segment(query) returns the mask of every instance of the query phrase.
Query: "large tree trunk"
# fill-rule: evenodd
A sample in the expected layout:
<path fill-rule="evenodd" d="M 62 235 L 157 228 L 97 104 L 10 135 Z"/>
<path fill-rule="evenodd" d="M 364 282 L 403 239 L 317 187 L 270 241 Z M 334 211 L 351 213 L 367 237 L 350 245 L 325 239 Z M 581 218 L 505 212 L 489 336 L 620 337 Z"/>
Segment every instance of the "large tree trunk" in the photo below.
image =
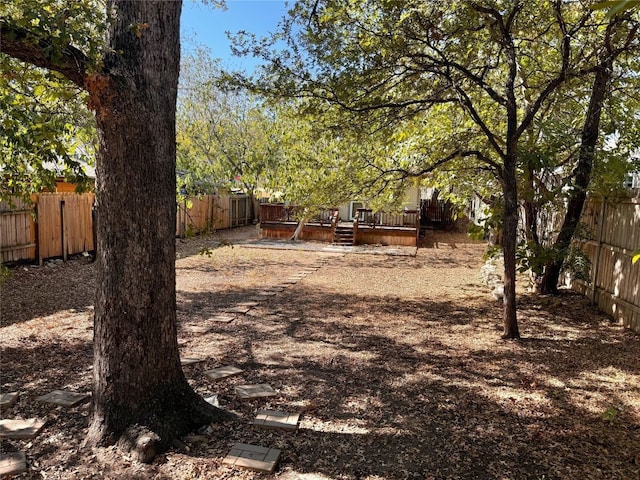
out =
<path fill-rule="evenodd" d="M 607 56 L 605 61 L 597 69 L 592 87 L 590 102 L 583 127 L 578 162 L 574 171 L 574 181 L 568 203 L 567 212 L 557 238 L 553 247 L 557 254 L 555 258 L 546 264 L 544 272 L 540 285 L 540 293 L 545 294 L 556 294 L 561 270 L 576 229 L 580 219 L 585 201 L 593 167 L 596 146 L 598 141 L 601 112 L 606 96 L 606 92 L 610 81 L 613 69 L 613 60 L 612 56 Z"/>
<path fill-rule="evenodd" d="M 223 416 L 190 388 L 181 369 L 176 332 L 175 255 L 176 202 L 175 195 L 175 112 L 179 63 L 179 29 L 180 1 L 129 1 L 111 0 L 106 6 L 117 14 L 109 32 L 103 75 L 90 76 L 87 83 L 91 105 L 96 110 L 100 146 L 97 168 L 97 216 L 98 220 L 97 293 L 95 308 L 94 354 L 94 383 L 91 424 L 87 440 L 92 445 L 112 444 L 118 441 L 137 452 L 143 461 L 153 457 L 155 449 L 166 447 L 172 438 Z"/>

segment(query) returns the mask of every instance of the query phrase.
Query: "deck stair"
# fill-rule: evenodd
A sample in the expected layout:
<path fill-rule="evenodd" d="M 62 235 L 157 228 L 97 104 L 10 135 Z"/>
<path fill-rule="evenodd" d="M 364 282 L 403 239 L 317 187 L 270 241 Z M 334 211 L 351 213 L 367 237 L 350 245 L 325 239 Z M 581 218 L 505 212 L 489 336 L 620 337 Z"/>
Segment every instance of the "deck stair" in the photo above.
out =
<path fill-rule="evenodd" d="M 336 227 L 334 232 L 333 241 L 333 245 L 348 246 L 352 246 L 354 243 L 354 231 L 353 224 L 349 223 L 341 222 Z"/>

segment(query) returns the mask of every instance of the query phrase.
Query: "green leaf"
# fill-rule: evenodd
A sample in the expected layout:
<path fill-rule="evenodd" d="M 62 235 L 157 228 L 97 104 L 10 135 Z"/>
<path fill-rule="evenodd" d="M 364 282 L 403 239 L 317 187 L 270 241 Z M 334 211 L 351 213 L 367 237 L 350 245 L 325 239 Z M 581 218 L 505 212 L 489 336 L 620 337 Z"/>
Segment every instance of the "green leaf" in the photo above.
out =
<path fill-rule="evenodd" d="M 612 18 L 621 13 L 636 7 L 640 4 L 640 0 L 612 0 L 608 1 L 599 2 L 589 7 L 594 10 L 601 10 L 608 9 L 607 18 Z"/>

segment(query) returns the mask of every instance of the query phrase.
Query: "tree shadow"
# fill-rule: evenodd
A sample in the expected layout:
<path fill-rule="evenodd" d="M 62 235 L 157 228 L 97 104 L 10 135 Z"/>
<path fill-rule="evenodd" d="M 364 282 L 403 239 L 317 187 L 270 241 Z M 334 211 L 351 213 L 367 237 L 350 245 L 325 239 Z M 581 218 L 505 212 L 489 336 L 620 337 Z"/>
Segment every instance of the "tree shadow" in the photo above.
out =
<path fill-rule="evenodd" d="M 605 326 L 585 332 L 567 317 L 565 329 L 570 331 L 565 338 L 539 336 L 519 342 L 500 342 L 471 350 L 451 340 L 460 334 L 449 329 L 464 328 L 496 329 L 489 318 L 499 315 L 499 307 L 461 306 L 448 301 L 404 302 L 400 305 L 382 304 L 376 297 L 332 294 L 299 286 L 283 293 L 268 307 L 275 320 L 264 313 L 239 318 L 234 328 L 223 327 L 213 332 L 217 339 L 225 339 L 220 350 L 220 363 L 233 362 L 249 372 L 242 382 L 265 382 L 286 393 L 286 399 L 271 400 L 269 405 L 280 410 L 299 404 L 306 418 L 293 442 L 288 436 L 276 437 L 286 451 L 282 466 L 300 471 L 355 478 L 377 475 L 386 478 L 503 478 L 566 478 L 599 470 L 595 478 L 607 478 L 607 471 L 636 472 L 634 452 L 640 445 L 638 438 L 630 440 L 629 433 L 640 428 L 630 400 L 605 384 L 593 371 L 614 369 L 622 374 L 634 375 L 639 348 L 636 336 L 617 335 Z M 383 318 L 395 317 L 399 333 L 394 335 L 353 304 L 368 305 Z M 219 393 L 226 406 L 250 419 L 253 409 L 237 401 L 228 386 Z M 606 405 L 619 406 L 620 418 L 613 421 L 602 420 Z M 604 393 L 595 402 L 583 401 L 582 396 L 599 389 Z M 251 430 L 242 436 L 259 444 L 265 437 Z M 423 342 L 410 338 L 421 330 L 435 333 Z M 606 451 L 626 451 L 620 458 L 607 458 Z M 303 451 L 298 445 L 313 445 L 313 454 Z M 632 387 L 631 398 L 637 398 L 638 392 Z M 594 459 L 593 451 L 603 454 Z"/>
<path fill-rule="evenodd" d="M 7 326 L 17 323 L 25 322 L 37 317 L 50 315 L 63 310 L 71 310 L 90 313 L 94 302 L 95 292 L 95 266 L 89 258 L 77 257 L 54 267 L 46 266 L 23 266 L 13 269 L 10 278 L 1 286 L 0 305 L 1 314 L 0 326 Z"/>
<path fill-rule="evenodd" d="M 640 424 L 636 402 L 640 395 L 637 379 L 638 335 L 613 328 L 588 306 L 572 295 L 542 301 L 524 296 L 519 299 L 521 326 L 526 338 L 519 342 L 498 342 L 501 305 L 489 302 L 460 302 L 442 298 L 403 299 L 372 294 L 365 287 L 357 295 L 326 291 L 304 281 L 264 300 L 247 315 L 238 314 L 233 322 L 224 325 L 210 320 L 213 315 L 251 297 L 281 278 L 270 278 L 256 287 L 239 287 L 230 282 L 220 291 L 212 280 L 209 291 L 178 291 L 178 319 L 211 327 L 204 335 L 179 331 L 188 344 L 181 350 L 205 357 L 205 362 L 184 368 L 187 378 L 200 395 L 217 393 L 223 407 L 240 415 L 241 425 L 216 427 L 206 442 L 180 457 L 184 462 L 200 462 L 205 472 L 217 466 L 229 445 L 238 442 L 282 448 L 280 467 L 282 473 L 323 475 L 329 478 L 634 478 L 638 476 L 636 454 L 640 449 Z M 35 417 L 43 411 L 27 400 L 59 386 L 89 387 L 91 348 L 89 340 L 62 341 L 33 335 L 20 345 L 3 350 L 2 381 L 4 387 L 26 389 L 23 399 L 2 415 Z M 250 424 L 259 408 L 302 412 L 302 421 L 297 433 L 261 431 Z M 269 383 L 281 394 L 277 397 L 249 403 L 238 400 L 234 388 L 245 383 Z M 86 406 L 52 416 L 51 431 L 61 432 L 86 429 Z M 202 374 L 208 369 L 233 363 L 246 371 L 241 375 L 214 384 Z M 339 259 L 350 267 L 367 268 L 372 260 L 351 256 Z M 269 260 L 269 269 L 277 269 L 283 276 L 305 264 L 292 265 Z M 75 443 L 56 445 L 37 439 L 45 456 Z M 255 266 L 254 262 L 241 263 L 236 274 L 244 275 Z M 83 462 L 81 458 L 70 454 L 65 470 Z M 414 263 L 397 263 L 396 268 L 413 269 L 428 257 Z M 161 460 L 150 474 L 163 479 Z M 120 464 L 104 467 L 116 476 Z"/>

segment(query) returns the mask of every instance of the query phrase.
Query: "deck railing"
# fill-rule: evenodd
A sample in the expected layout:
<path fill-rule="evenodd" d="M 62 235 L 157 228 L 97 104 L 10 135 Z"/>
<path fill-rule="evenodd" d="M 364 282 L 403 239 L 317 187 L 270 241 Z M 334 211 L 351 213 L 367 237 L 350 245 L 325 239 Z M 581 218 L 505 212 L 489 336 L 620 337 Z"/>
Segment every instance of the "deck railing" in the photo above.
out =
<path fill-rule="evenodd" d="M 353 241 L 355 246 L 364 243 L 377 243 L 395 245 L 416 246 L 420 231 L 419 225 L 420 219 L 419 210 L 407 210 L 398 213 L 384 212 L 374 212 L 369 209 L 358 209 L 353 224 Z M 302 207 L 282 204 L 272 204 L 262 203 L 260 207 L 261 234 L 267 238 L 290 238 L 297 223 L 301 220 Z M 303 231 L 304 239 L 334 242 L 337 228 L 343 223 L 340 218 L 340 210 L 335 207 L 325 209 L 318 209 L 314 215 L 305 214 L 305 226 Z"/>
<path fill-rule="evenodd" d="M 380 212 L 374 212 L 370 209 L 361 208 L 357 210 L 356 220 L 359 226 L 368 226 L 372 228 L 381 227 L 402 227 L 417 228 L 419 225 L 419 210 L 405 210 L 401 213 L 378 211 Z"/>
<path fill-rule="evenodd" d="M 356 216 L 358 224 L 362 226 L 377 227 L 418 227 L 420 218 L 418 210 L 405 210 L 401 212 L 383 212 L 385 211 L 373 212 L 371 209 L 359 208 Z M 260 205 L 260 219 L 264 222 L 295 222 L 299 220 L 303 207 L 292 205 L 264 203 Z M 319 210 L 313 215 L 307 219 L 307 223 L 334 224 L 337 220 L 338 208 L 325 208 Z"/>
<path fill-rule="evenodd" d="M 260 205 L 260 218 L 262 222 L 296 222 L 300 220 L 300 216 L 302 212 L 302 207 L 293 205 L 264 203 Z M 323 209 L 319 209 L 314 215 L 307 219 L 307 223 L 317 223 L 330 225 L 335 222 L 338 209 L 334 208 L 327 208 Z"/>
<path fill-rule="evenodd" d="M 263 222 L 283 222 L 296 221 L 296 216 L 298 212 L 299 208 L 294 206 L 288 206 L 284 204 L 264 204 L 260 204 L 260 220 Z"/>

